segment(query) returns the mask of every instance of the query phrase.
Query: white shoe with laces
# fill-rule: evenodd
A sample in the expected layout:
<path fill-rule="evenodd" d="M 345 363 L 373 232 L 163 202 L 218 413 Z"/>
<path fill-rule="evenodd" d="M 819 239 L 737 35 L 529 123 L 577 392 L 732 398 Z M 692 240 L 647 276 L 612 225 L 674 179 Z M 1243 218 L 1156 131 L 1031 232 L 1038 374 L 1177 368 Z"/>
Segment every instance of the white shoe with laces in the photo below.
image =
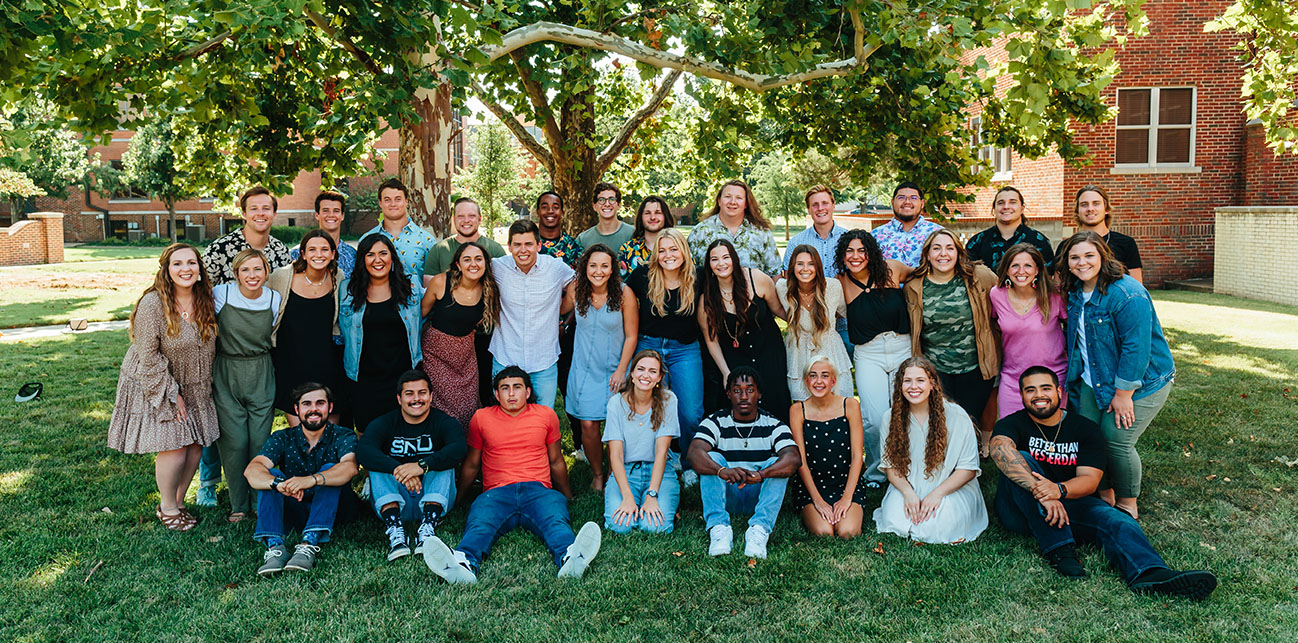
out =
<path fill-rule="evenodd" d="M 745 537 L 745 544 L 744 555 L 752 558 L 763 559 L 767 558 L 767 546 L 770 535 L 763 526 L 755 525 L 751 525 L 746 532 Z"/>
<path fill-rule="evenodd" d="M 425 541 L 423 549 L 423 557 L 427 567 L 435 574 L 450 584 L 475 584 L 477 579 L 465 555 L 458 550 L 453 551 L 439 538 L 434 536 Z"/>
<path fill-rule="evenodd" d="M 571 577 L 580 578 L 590 563 L 599 552 L 602 539 L 602 532 L 599 526 L 593 522 L 586 522 L 577 533 L 574 541 L 568 548 L 558 573 L 559 578 Z"/>
<path fill-rule="evenodd" d="M 708 554 L 715 557 L 730 554 L 733 546 L 733 531 L 731 526 L 727 525 L 716 525 L 709 531 L 710 539 Z"/>

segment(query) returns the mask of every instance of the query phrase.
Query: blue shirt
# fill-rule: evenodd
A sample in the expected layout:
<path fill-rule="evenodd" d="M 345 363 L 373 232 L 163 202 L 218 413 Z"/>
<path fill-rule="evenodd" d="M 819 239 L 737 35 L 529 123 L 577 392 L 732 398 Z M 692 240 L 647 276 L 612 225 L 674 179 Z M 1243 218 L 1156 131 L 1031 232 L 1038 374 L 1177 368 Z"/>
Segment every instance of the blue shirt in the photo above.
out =
<path fill-rule="evenodd" d="M 394 237 L 384 229 L 381 223 L 374 228 L 362 235 L 362 239 L 370 234 L 379 233 L 391 240 L 407 274 L 417 278 L 422 285 L 423 270 L 427 255 L 437 243 L 438 239 L 433 235 L 412 222 L 408 222 L 402 229 L 399 236 Z"/>
<path fill-rule="evenodd" d="M 356 249 L 344 241 L 340 241 L 337 250 L 337 260 L 338 266 L 345 278 L 350 277 L 355 265 L 356 257 Z M 292 261 L 298 260 L 300 256 L 300 251 L 298 247 L 295 247 L 290 250 L 290 257 Z"/>
<path fill-rule="evenodd" d="M 793 251 L 797 246 L 805 244 L 814 247 L 819 255 L 824 268 L 824 274 L 826 278 L 833 278 L 837 276 L 838 272 L 834 262 L 838 242 L 847 229 L 835 223 L 831 229 L 828 238 L 822 239 L 813 226 L 805 229 L 792 237 L 789 241 L 783 259 L 783 269 L 787 272 L 790 266 Z"/>
<path fill-rule="evenodd" d="M 922 252 L 923 243 L 932 232 L 943 229 L 941 225 L 920 216 L 909 232 L 904 230 L 900 221 L 894 217 L 887 223 L 870 231 L 880 246 L 884 258 L 900 261 L 911 268 L 915 268 L 919 265 Z"/>
<path fill-rule="evenodd" d="M 1101 293 L 1097 287 L 1086 301 L 1080 287 L 1069 294 L 1066 342 L 1069 356 L 1068 375 L 1071 395 L 1078 395 L 1083 374 L 1089 366 L 1097 406 L 1103 410 L 1110 405 L 1118 389 L 1134 391 L 1132 400 L 1139 400 L 1158 391 L 1174 379 L 1175 365 L 1148 291 L 1135 278 L 1125 275 L 1108 286 L 1107 292 Z M 1085 368 L 1080 341 L 1085 341 Z M 1084 324 L 1085 334 L 1080 333 L 1079 323 Z"/>
<path fill-rule="evenodd" d="M 347 377 L 353 381 L 357 381 L 364 336 L 363 322 L 367 303 L 363 301 L 360 309 L 354 311 L 352 297 L 349 291 L 349 277 L 340 283 L 338 293 L 340 299 L 338 323 L 343 340 L 344 354 L 344 369 Z M 412 292 L 408 301 L 398 303 L 398 313 L 405 326 L 411 360 L 409 368 L 413 368 L 422 358 L 420 343 L 421 339 L 421 302 L 424 290 L 421 277 L 410 276 Z"/>

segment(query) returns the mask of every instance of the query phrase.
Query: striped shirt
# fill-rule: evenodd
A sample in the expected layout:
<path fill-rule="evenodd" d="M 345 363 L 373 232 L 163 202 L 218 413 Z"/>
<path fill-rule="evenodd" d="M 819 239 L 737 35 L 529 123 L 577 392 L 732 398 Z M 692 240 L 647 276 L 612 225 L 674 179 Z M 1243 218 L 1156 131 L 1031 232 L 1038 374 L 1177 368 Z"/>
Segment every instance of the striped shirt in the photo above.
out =
<path fill-rule="evenodd" d="M 725 459 L 730 467 L 754 469 L 786 447 L 796 446 L 789 427 L 778 419 L 764 411 L 759 410 L 758 417 L 752 422 L 737 422 L 729 409 L 722 409 L 703 419 L 694 437 L 706 442 Z"/>

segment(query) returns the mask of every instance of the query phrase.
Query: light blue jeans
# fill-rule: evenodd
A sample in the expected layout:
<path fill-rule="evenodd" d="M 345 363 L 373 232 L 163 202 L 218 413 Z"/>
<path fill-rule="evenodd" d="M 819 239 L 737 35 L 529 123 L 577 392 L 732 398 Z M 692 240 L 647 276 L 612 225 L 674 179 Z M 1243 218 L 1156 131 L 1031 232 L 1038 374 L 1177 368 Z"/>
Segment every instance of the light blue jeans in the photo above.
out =
<path fill-rule="evenodd" d="M 680 485 L 672 464 L 667 462 L 659 488 L 658 504 L 663 514 L 663 523 L 655 526 L 649 519 L 642 517 L 630 524 L 620 525 L 614 523 L 614 514 L 622 502 L 623 496 L 621 489 L 616 480 L 611 477 L 605 486 L 604 511 L 604 520 L 605 528 L 615 533 L 626 534 L 637 528 L 649 533 L 671 533 L 674 528 L 673 520 L 679 503 Z M 625 465 L 627 478 L 633 500 L 637 506 L 641 506 L 651 482 L 653 466 L 653 462 L 630 462 Z"/>
<path fill-rule="evenodd" d="M 699 423 L 704 414 L 703 401 L 703 368 L 700 344 L 697 340 L 688 344 L 665 338 L 642 336 L 638 339 L 636 351 L 652 349 L 662 356 L 667 369 L 666 385 L 677 397 L 680 434 L 677 451 L 681 454 L 687 453 Z M 688 469 L 688 463 L 681 457 L 681 465 Z"/>
<path fill-rule="evenodd" d="M 396 501 L 403 521 L 416 521 L 421 517 L 423 503 L 439 503 L 443 508 L 443 515 L 450 511 L 456 497 L 455 470 L 449 469 L 442 471 L 430 471 L 422 477 L 422 493 L 416 494 L 397 481 L 392 474 L 369 472 L 369 478 L 375 513 L 380 513 L 383 506 Z"/>
<path fill-rule="evenodd" d="M 528 373 L 531 380 L 532 390 L 537 399 L 537 403 L 553 409 L 557 391 L 559 370 L 557 362 L 546 369 Z M 493 357 L 492 364 L 492 378 L 507 366 L 498 362 Z"/>
<path fill-rule="evenodd" d="M 760 525 L 769 533 L 773 531 L 788 483 L 788 478 L 769 478 L 755 485 L 749 484 L 740 489 L 737 485 L 726 482 L 714 475 L 701 475 L 699 484 L 707 531 L 718 525 L 730 525 L 730 513 L 751 514 L 749 526 Z M 730 466 L 724 457 L 716 451 L 711 451 L 707 453 L 721 468 Z M 758 471 L 768 467 L 778 459 L 775 455 L 757 466 Z"/>

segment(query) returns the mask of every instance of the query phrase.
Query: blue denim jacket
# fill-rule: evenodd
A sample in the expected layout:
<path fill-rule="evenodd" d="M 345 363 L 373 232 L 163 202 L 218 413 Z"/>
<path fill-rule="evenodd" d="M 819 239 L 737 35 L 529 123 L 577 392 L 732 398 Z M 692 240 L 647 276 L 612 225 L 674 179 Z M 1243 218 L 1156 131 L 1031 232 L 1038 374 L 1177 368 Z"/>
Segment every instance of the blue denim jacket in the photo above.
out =
<path fill-rule="evenodd" d="M 1096 401 L 1099 409 L 1106 409 L 1111 403 L 1117 389 L 1134 390 L 1133 399 L 1140 399 L 1156 392 L 1172 381 L 1175 375 L 1175 365 L 1148 291 L 1134 278 L 1124 275 L 1121 279 L 1111 284 L 1105 294 L 1096 289 L 1085 307 L 1086 340 Z M 1068 298 L 1067 342 L 1069 361 L 1068 367 L 1070 395 L 1076 400 L 1081 387 L 1083 368 L 1076 324 L 1083 307 L 1082 293 L 1079 287 Z"/>
<path fill-rule="evenodd" d="M 359 310 L 353 310 L 353 300 L 349 292 L 349 279 L 343 279 L 339 286 L 339 309 L 338 324 L 343 338 L 344 356 L 344 368 L 347 378 L 357 382 L 363 338 L 363 319 L 366 308 L 364 302 Z M 420 279 L 412 279 L 412 292 L 410 300 L 398 306 L 399 314 L 405 325 L 411 358 L 411 369 L 422 359 L 420 344 L 422 320 L 421 315 L 421 304 L 423 289 Z"/>

